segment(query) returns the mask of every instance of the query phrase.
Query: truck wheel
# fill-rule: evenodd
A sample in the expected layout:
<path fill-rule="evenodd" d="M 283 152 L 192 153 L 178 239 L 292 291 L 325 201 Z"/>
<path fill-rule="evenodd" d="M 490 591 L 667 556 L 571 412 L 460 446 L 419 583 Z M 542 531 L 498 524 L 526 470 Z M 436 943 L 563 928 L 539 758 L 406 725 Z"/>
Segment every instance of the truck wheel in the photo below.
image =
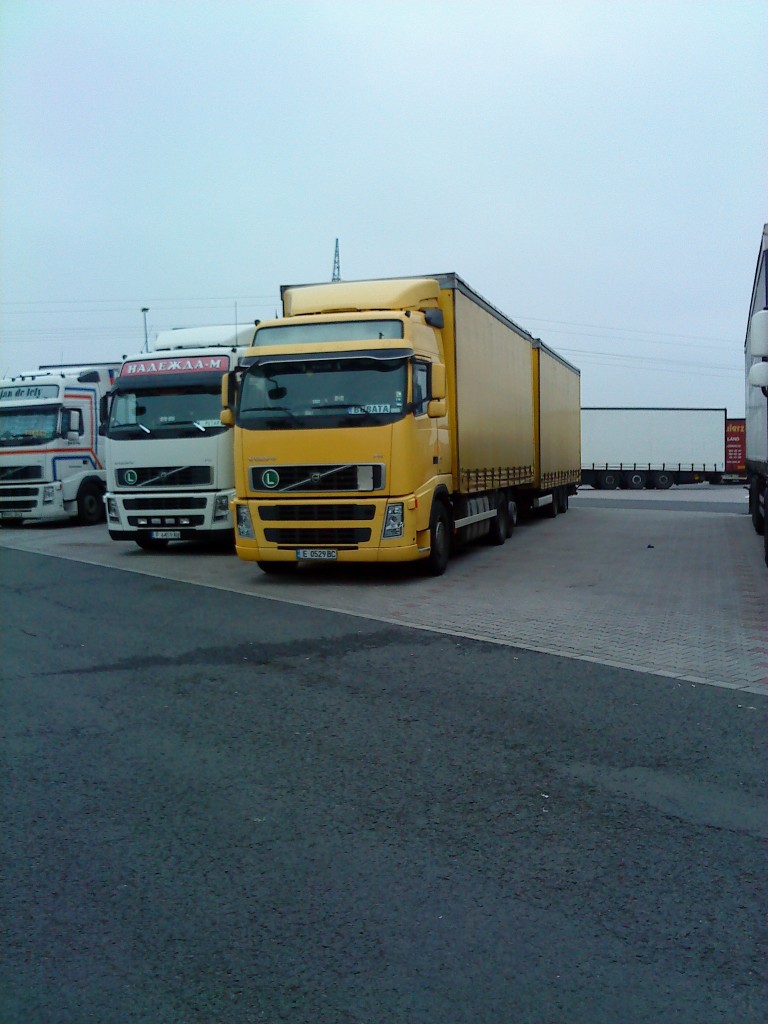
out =
<path fill-rule="evenodd" d="M 670 489 L 673 484 L 673 477 L 671 472 L 660 471 L 653 474 L 653 486 L 657 489 L 663 490 Z"/>
<path fill-rule="evenodd" d="M 619 485 L 619 473 L 612 471 L 604 471 L 599 474 L 599 489 L 604 490 L 608 490 L 617 489 Z"/>
<path fill-rule="evenodd" d="M 489 544 L 495 546 L 500 546 L 504 544 L 510 532 L 509 523 L 509 515 L 506 497 L 501 495 L 498 499 L 496 507 L 496 516 L 490 520 L 490 526 L 487 538 Z"/>
<path fill-rule="evenodd" d="M 450 529 L 448 513 L 444 505 L 439 500 L 433 504 L 430 520 L 430 553 L 424 564 L 425 574 L 433 576 L 440 576 L 445 573 L 450 556 Z"/>
<path fill-rule="evenodd" d="M 77 521 L 82 525 L 89 526 L 97 524 L 105 520 L 105 511 L 102 492 L 97 484 L 86 481 L 79 489 L 77 497 Z"/>
<path fill-rule="evenodd" d="M 296 571 L 298 564 L 297 562 L 281 561 L 257 561 L 257 565 L 265 574 L 285 575 L 289 575 Z"/>
<path fill-rule="evenodd" d="M 167 540 L 148 538 L 136 539 L 137 545 L 143 550 L 149 552 L 159 552 L 165 550 L 168 544 Z"/>
<path fill-rule="evenodd" d="M 634 490 L 639 490 L 644 488 L 646 483 L 647 475 L 646 473 L 638 471 L 630 471 L 625 476 L 625 480 L 627 489 Z"/>
<path fill-rule="evenodd" d="M 760 535 L 765 534 L 765 522 L 763 514 L 760 511 L 760 504 L 759 499 L 761 487 L 759 481 L 754 477 L 750 483 L 749 494 L 749 508 L 753 526 L 756 532 Z"/>
<path fill-rule="evenodd" d="M 510 501 L 508 504 L 507 527 L 507 538 L 511 537 L 514 529 L 517 524 L 518 515 L 516 502 Z"/>

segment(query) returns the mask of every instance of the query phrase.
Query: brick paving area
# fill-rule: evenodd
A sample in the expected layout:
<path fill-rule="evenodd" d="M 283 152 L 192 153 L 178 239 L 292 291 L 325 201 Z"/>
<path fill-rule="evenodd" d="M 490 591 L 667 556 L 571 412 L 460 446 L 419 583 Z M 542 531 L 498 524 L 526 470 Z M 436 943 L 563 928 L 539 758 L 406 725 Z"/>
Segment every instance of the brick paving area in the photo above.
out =
<path fill-rule="evenodd" d="M 554 520 L 540 519 L 520 525 L 504 547 L 471 546 L 452 560 L 444 578 L 426 579 L 405 571 L 357 567 L 309 568 L 287 578 L 264 576 L 255 565 L 229 557 L 181 548 L 162 555 L 147 555 L 134 546 L 111 542 L 104 527 L 0 530 L 0 544 L 243 593 L 579 659 L 768 695 L 768 578 L 759 541 L 745 515 L 684 510 L 574 507 L 567 514 Z"/>

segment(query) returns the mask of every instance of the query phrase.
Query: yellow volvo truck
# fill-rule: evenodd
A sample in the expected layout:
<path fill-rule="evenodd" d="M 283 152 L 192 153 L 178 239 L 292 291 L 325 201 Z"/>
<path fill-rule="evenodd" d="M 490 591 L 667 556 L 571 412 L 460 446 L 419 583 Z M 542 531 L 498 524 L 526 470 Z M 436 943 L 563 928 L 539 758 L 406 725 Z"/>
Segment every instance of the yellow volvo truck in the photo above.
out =
<path fill-rule="evenodd" d="M 255 561 L 264 572 L 286 573 L 304 562 L 422 562 L 427 573 L 442 575 L 454 544 L 484 536 L 493 544 L 503 544 L 520 514 L 542 506 L 553 516 L 568 509 L 568 497 L 580 479 L 580 372 L 482 298 L 454 273 L 430 276 L 282 287 L 283 318 L 258 323 L 250 350 L 222 382 L 222 423 L 234 426 L 236 547 L 239 558 Z"/>

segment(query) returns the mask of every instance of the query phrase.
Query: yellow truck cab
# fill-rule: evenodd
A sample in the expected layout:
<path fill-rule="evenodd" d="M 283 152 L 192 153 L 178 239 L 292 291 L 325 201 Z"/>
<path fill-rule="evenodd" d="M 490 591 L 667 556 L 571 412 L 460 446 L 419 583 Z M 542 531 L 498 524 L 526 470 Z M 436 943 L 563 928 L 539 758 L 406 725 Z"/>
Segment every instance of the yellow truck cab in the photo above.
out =
<path fill-rule="evenodd" d="M 493 543 L 504 543 L 519 509 L 549 502 L 556 512 L 566 510 L 568 485 L 579 481 L 578 388 L 567 390 L 569 435 L 568 471 L 552 476 L 557 484 L 541 489 L 537 450 L 548 431 L 541 429 L 542 404 L 534 392 L 540 372 L 541 344 L 490 306 L 453 274 L 440 276 L 283 287 L 283 318 L 259 324 L 242 364 L 224 379 L 222 421 L 234 426 L 236 548 L 240 558 L 256 561 L 265 572 L 290 572 L 302 561 L 398 562 L 423 560 L 428 573 L 444 573 L 453 540 L 486 534 Z M 578 372 L 568 367 L 567 376 L 578 380 Z"/>

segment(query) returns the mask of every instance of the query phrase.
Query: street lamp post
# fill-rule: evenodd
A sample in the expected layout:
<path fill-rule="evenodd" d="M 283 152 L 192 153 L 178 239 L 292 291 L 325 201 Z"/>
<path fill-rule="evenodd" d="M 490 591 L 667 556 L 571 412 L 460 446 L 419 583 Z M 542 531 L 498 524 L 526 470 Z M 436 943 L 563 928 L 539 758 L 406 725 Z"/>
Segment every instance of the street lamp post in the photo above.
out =
<path fill-rule="evenodd" d="M 143 307 L 141 311 L 143 315 L 144 331 L 144 336 L 145 340 L 144 345 L 144 351 L 148 351 L 148 342 L 147 319 L 148 307 Z"/>

